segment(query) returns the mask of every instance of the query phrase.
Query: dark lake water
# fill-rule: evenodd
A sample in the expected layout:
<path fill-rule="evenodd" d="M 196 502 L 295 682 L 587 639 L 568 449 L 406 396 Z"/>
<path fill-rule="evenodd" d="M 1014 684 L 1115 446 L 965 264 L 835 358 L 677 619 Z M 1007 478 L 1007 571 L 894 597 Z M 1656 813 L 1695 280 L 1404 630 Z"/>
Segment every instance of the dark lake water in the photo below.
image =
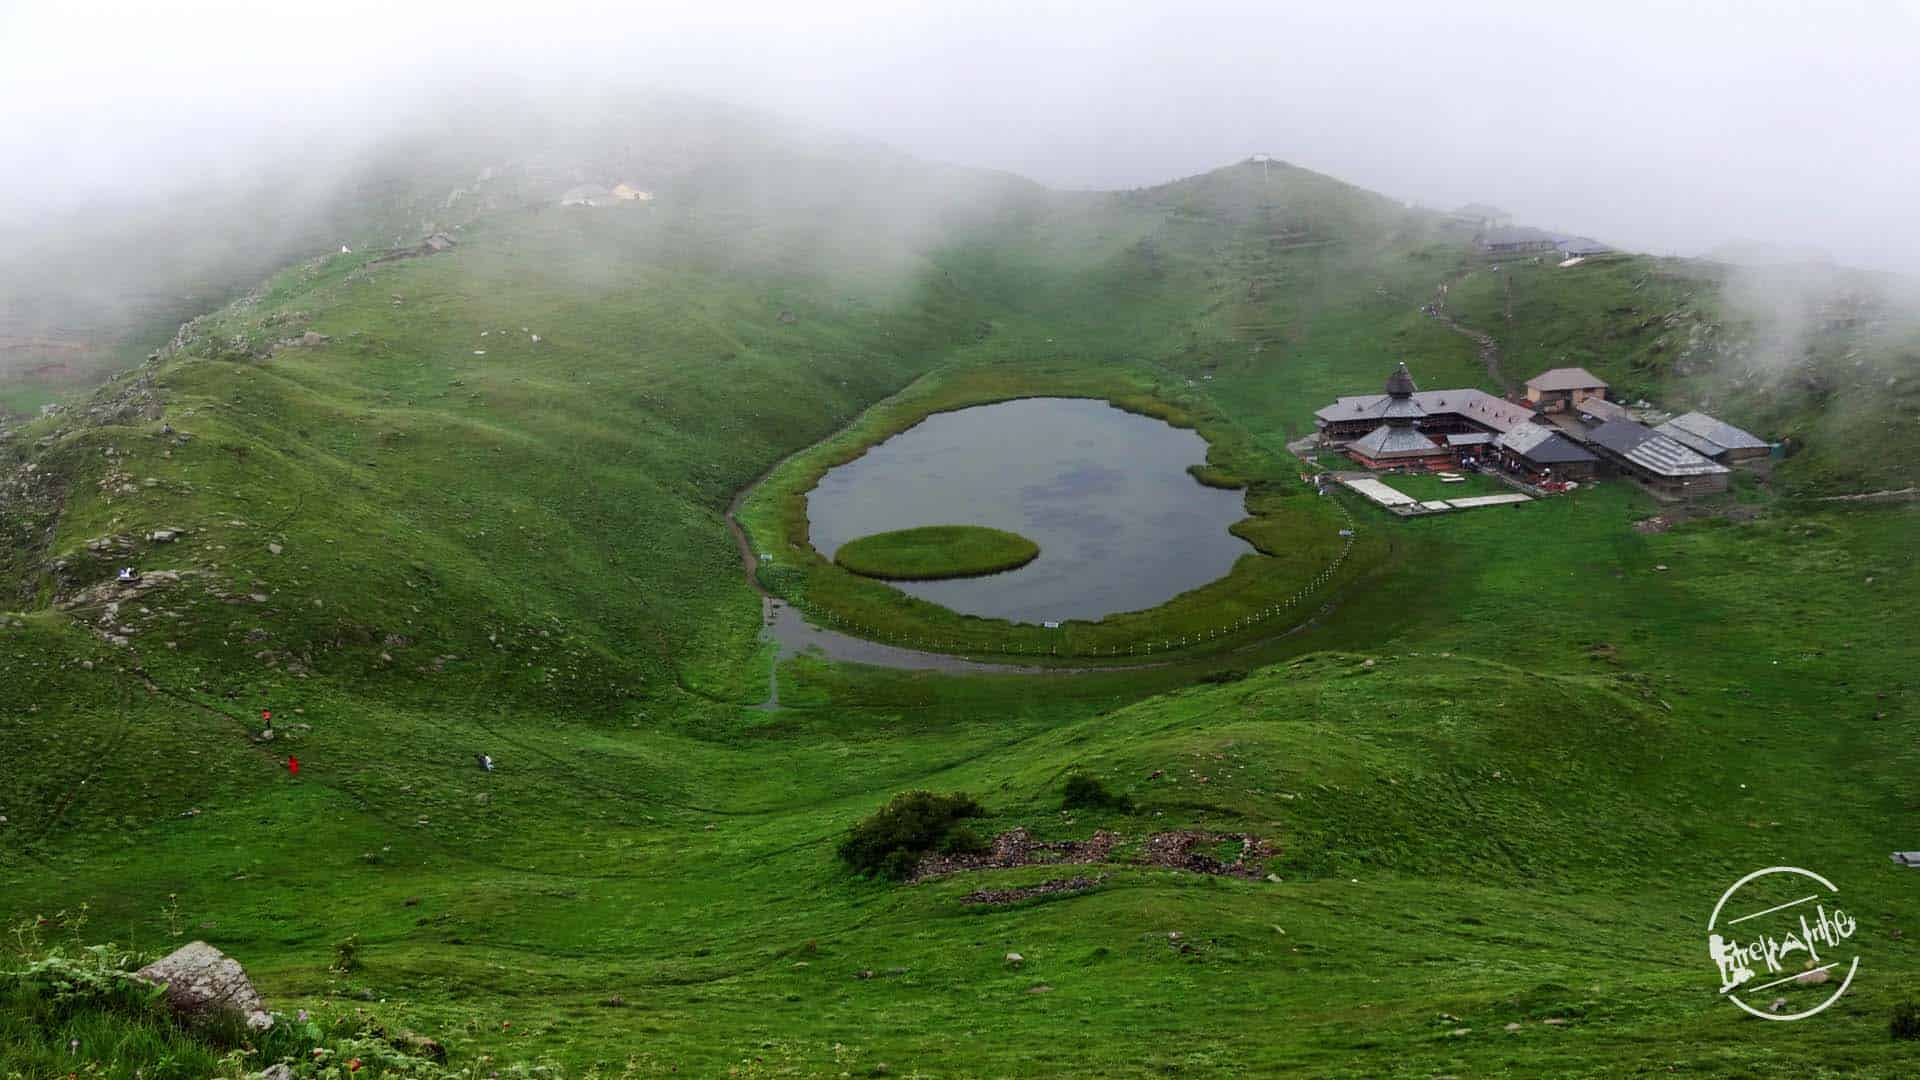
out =
<path fill-rule="evenodd" d="M 1040 557 L 1018 570 L 982 578 L 892 583 L 903 591 L 959 612 L 1026 622 L 1095 618 L 1154 606 L 1225 575 L 1252 547 L 1226 530 L 1245 515 L 1242 492 L 1205 488 L 1184 470 L 1205 460 L 1206 443 L 1198 434 L 1088 399 L 1038 398 L 977 407 L 935 415 L 828 473 L 808 496 L 811 539 L 828 559 L 847 541 L 878 532 L 935 524 L 977 524 L 1016 532 L 1041 545 Z"/>

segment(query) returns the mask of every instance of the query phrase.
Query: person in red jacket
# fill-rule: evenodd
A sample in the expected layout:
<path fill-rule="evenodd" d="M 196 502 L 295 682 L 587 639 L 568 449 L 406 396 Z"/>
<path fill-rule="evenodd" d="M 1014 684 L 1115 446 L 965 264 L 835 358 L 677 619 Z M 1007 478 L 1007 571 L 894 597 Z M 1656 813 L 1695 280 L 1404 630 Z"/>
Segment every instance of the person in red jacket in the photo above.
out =
<path fill-rule="evenodd" d="M 298 775 L 300 766 L 297 758 L 290 755 L 287 761 L 287 767 L 290 775 L 294 776 Z"/>

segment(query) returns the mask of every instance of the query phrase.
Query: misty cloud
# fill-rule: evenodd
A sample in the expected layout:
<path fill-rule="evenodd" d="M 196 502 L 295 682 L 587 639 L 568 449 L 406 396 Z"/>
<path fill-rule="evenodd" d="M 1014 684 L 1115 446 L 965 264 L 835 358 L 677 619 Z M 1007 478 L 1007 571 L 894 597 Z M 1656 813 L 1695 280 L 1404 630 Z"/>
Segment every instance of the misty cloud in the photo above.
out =
<path fill-rule="evenodd" d="M 1920 185 L 1920 143 L 1906 136 L 1920 91 L 1920 4 L 1895 3 L 1610 3 L 1597 5 L 1364 3 L 1300 12 L 1254 2 L 1124 8 L 1040 3 L 971 5 L 965 15 L 899 14 L 886 4 L 728 5 L 724 11 L 560 1 L 503 13 L 472 4 L 343 2 L 324 8 L 231 3 L 18 6 L 0 19 L 0 152 L 19 167 L 0 183 L 0 221 L 151 187 L 206 182 L 276 155 L 343 152 L 448 108 L 469 108 L 468 87 L 579 95 L 585 108 L 608 79 L 706 94 L 886 141 L 921 157 L 1010 170 L 1055 186 L 1103 188 L 1150 185 L 1262 151 L 1403 198 L 1445 207 L 1476 199 L 1504 206 L 1521 220 L 1655 252 L 1702 253 L 1731 242 L 1758 242 L 1886 269 L 1920 270 L 1920 221 L 1906 205 Z"/>

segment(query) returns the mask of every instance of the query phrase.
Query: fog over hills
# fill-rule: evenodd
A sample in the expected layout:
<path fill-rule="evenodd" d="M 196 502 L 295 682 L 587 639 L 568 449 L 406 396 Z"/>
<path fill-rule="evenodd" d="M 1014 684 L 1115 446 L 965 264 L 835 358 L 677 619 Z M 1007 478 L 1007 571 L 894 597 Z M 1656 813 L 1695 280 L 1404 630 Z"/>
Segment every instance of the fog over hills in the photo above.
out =
<path fill-rule="evenodd" d="M 1361 3 L 1315 12 L 1239 2 L 1118 10 L 1062 3 L 970 5 L 966 14 L 898 13 L 886 4 L 832 4 L 797 20 L 788 6 L 754 2 L 717 11 L 565 1 L 512 12 L 447 3 L 386 5 L 360 0 L 262 17 L 251 4 L 203 1 L 181 5 L 12 6 L 0 19 L 0 148 L 19 168 L 0 183 L 0 219 L 114 195 L 214 182 L 278 157 L 336 157 L 381 132 L 439 120 L 449 105 L 477 112 L 489 88 L 515 87 L 589 112 L 607 82 L 660 86 L 766 108 L 794 120 L 883 140 L 919 156 L 1018 172 L 1054 187 L 1113 188 L 1156 184 L 1261 150 L 1396 196 L 1442 206 L 1490 201 L 1530 221 L 1653 252 L 1699 253 L 1736 240 L 1820 251 L 1841 262 L 1888 269 L 1920 267 L 1920 228 L 1903 204 L 1920 182 L 1920 149 L 1898 133 L 1920 88 L 1910 49 L 1920 30 L 1916 3 L 1618 3 L 1595 5 Z"/>
<path fill-rule="evenodd" d="M 1194 5 L 714 6 L 190 1 L 0 7 L 0 588 L 0 1076 L 270 1080 L 685 1077 L 1806 1076 L 1912 1077 L 1920 1032 L 1920 639 L 1920 298 L 1915 291 L 1914 4 Z M 1822 875 L 1820 962 L 1777 948 L 1808 896 L 1802 874 L 1724 897 L 1781 866 Z M 231 1010 L 194 993 L 180 966 L 213 973 Z"/>

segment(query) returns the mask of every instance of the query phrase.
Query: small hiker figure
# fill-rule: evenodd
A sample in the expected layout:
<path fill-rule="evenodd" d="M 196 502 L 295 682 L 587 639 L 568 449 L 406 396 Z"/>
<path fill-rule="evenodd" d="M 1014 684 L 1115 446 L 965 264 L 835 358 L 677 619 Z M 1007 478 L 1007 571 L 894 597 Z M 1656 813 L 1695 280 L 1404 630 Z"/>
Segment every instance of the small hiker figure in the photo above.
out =
<path fill-rule="evenodd" d="M 297 758 L 290 755 L 287 761 L 287 766 L 290 776 L 297 776 L 299 772 L 300 766 Z"/>
<path fill-rule="evenodd" d="M 255 737 L 255 741 L 264 742 L 273 740 L 275 736 L 272 721 L 272 715 L 270 710 L 262 710 L 263 727 L 259 735 Z"/>
<path fill-rule="evenodd" d="M 494 771 L 494 762 L 490 755 L 484 754 L 476 754 L 476 762 L 483 770 L 489 772 Z"/>

